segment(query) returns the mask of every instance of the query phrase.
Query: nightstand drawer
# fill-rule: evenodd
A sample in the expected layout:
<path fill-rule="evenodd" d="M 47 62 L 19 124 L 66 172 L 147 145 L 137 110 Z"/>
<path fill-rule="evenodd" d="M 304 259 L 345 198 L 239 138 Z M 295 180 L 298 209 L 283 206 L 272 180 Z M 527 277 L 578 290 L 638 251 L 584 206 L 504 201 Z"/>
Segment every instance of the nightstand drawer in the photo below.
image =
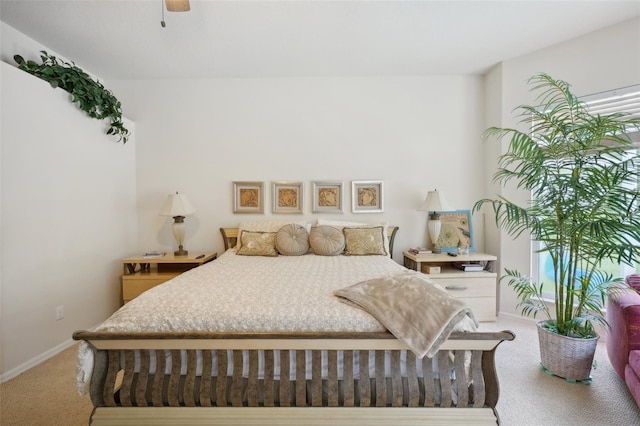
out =
<path fill-rule="evenodd" d="M 495 274 L 490 274 L 491 276 L 486 277 L 462 278 L 437 278 L 432 275 L 428 276 L 435 282 L 443 287 L 448 293 L 457 298 L 490 297 L 495 298 L 496 292 L 496 278 Z"/>
<path fill-rule="evenodd" d="M 498 274 L 494 272 L 497 258 L 492 255 L 477 252 L 459 256 L 451 256 L 445 253 L 426 255 L 419 255 L 409 252 L 403 252 L 405 267 L 425 273 L 428 278 L 444 288 L 452 296 L 468 305 L 472 310 L 478 321 L 495 321 L 497 317 L 497 286 Z M 455 263 L 476 263 L 482 265 L 483 271 L 464 271 L 455 267 Z M 428 273 L 428 267 L 434 267 L 435 271 Z"/>
<path fill-rule="evenodd" d="M 178 275 L 177 273 L 173 274 L 141 274 L 139 273 L 134 275 L 124 276 L 122 281 L 123 302 L 126 303 L 149 289 L 165 282 Z"/>
<path fill-rule="evenodd" d="M 140 256 L 123 259 L 122 294 L 123 303 L 127 303 L 144 292 L 177 276 L 184 272 L 211 261 L 217 258 L 217 253 L 195 253 L 188 256 L 176 256 L 172 254 L 163 254 L 159 256 Z"/>

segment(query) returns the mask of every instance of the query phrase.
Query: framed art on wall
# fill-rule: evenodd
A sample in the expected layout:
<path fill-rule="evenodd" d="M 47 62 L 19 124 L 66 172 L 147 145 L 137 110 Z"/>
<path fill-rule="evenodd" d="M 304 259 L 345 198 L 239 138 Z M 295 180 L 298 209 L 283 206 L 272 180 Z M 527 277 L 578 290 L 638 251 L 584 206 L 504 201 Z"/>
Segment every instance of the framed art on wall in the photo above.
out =
<path fill-rule="evenodd" d="M 303 198 L 303 187 L 302 182 L 276 181 L 272 185 L 272 196 L 273 200 L 272 211 L 274 213 L 286 213 L 301 214 L 302 212 Z"/>
<path fill-rule="evenodd" d="M 264 214 L 264 186 L 263 182 L 233 182 L 233 213 L 249 213 Z"/>
<path fill-rule="evenodd" d="M 459 248 L 468 248 L 469 251 L 473 251 L 475 248 L 472 225 L 471 210 L 457 210 L 455 211 L 446 211 L 438 212 L 440 217 L 441 227 L 437 245 L 442 252 L 456 252 Z"/>
<path fill-rule="evenodd" d="M 343 182 L 327 181 L 322 182 L 316 181 L 312 183 L 312 213 L 343 213 Z"/>
<path fill-rule="evenodd" d="M 383 212 L 383 181 L 352 181 L 352 213 L 379 213 Z"/>

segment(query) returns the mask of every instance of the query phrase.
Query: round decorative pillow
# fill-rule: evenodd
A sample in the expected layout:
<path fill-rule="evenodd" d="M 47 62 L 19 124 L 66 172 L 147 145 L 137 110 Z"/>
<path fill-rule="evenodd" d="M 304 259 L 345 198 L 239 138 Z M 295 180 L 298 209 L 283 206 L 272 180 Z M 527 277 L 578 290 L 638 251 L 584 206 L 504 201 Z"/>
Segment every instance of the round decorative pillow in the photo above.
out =
<path fill-rule="evenodd" d="M 313 253 L 317 255 L 333 256 L 342 254 L 345 247 L 345 239 L 341 230 L 327 225 L 322 225 L 318 226 L 312 227 L 309 237 L 309 242 Z"/>
<path fill-rule="evenodd" d="M 276 235 L 276 248 L 281 255 L 292 256 L 297 256 L 306 254 L 309 250 L 309 236 L 306 230 L 306 228 L 298 224 L 291 223 L 283 226 L 278 231 Z"/>

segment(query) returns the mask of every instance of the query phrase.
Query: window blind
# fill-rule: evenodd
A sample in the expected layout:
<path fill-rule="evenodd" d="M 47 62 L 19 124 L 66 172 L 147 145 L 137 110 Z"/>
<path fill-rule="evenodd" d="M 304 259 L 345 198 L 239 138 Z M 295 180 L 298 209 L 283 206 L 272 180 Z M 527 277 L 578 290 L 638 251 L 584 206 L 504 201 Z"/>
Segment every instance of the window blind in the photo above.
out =
<path fill-rule="evenodd" d="M 626 117 L 640 118 L 640 85 L 636 85 L 628 87 L 579 97 L 587 106 L 590 113 L 594 115 L 605 115 L 623 112 L 630 115 Z M 535 273 L 537 282 L 542 282 L 547 273 L 545 269 L 549 257 L 548 253 L 541 253 L 537 252 L 541 247 L 539 242 L 532 242 L 532 268 Z M 635 272 L 640 272 L 640 266 L 630 266 L 623 263 L 619 265 L 620 269 L 618 275 L 623 276 Z M 627 134 L 636 147 L 640 148 L 640 131 L 636 128 L 628 129 Z M 545 287 L 543 292 L 548 298 L 553 298 L 553 291 Z"/>
<path fill-rule="evenodd" d="M 623 112 L 629 114 L 629 117 L 640 119 L 640 84 L 628 87 L 585 96 L 580 98 L 588 107 L 590 113 L 594 115 L 605 115 Z M 640 145 L 640 133 L 637 128 L 630 128 L 627 133 L 631 138 L 634 143 Z"/>

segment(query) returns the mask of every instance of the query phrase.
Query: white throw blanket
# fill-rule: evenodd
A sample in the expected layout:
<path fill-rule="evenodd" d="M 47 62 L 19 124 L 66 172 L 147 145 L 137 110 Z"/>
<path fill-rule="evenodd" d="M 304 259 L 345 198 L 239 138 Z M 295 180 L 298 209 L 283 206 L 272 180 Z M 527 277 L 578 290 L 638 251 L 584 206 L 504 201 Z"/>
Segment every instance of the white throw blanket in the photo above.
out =
<path fill-rule="evenodd" d="M 381 323 L 396 337 L 404 342 L 420 358 L 426 356 L 431 357 L 436 354 L 443 342 L 447 340 L 452 331 L 472 331 L 477 327 L 477 323 L 469 307 L 463 302 L 451 296 L 439 286 L 426 278 L 423 274 L 409 272 L 367 280 L 334 292 L 344 302 L 358 307 L 369 313 Z"/>

